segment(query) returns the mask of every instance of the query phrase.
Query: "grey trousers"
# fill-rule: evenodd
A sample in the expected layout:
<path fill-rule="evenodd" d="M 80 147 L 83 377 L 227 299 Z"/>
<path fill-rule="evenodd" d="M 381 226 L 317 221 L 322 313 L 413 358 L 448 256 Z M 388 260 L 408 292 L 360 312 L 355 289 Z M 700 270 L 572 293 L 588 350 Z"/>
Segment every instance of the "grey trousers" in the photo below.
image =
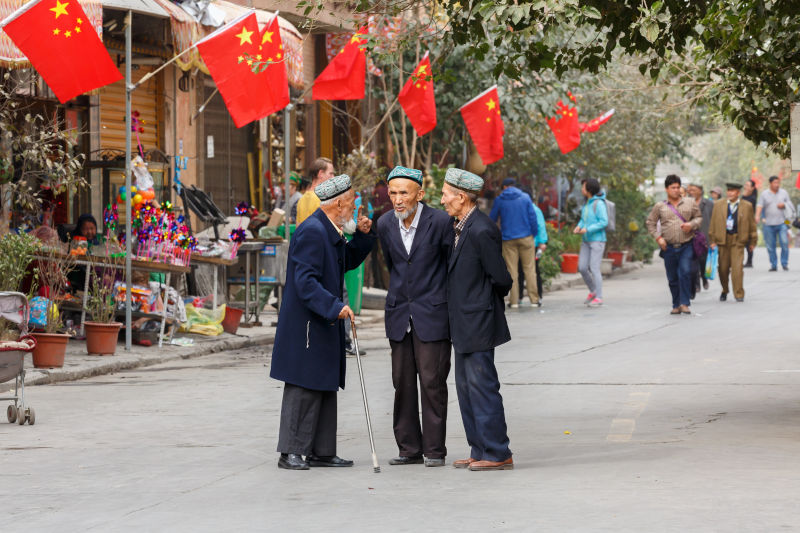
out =
<path fill-rule="evenodd" d="M 594 294 L 595 298 L 602 299 L 602 282 L 601 267 L 602 259 L 606 243 L 603 241 L 592 241 L 590 242 L 582 242 L 580 250 L 578 269 L 590 292 Z"/>
<path fill-rule="evenodd" d="M 313 454 L 319 456 L 336 456 L 337 404 L 337 393 L 333 391 L 317 391 L 286 383 L 284 389 L 281 412 L 279 435 L 277 452 L 305 455 Z"/>

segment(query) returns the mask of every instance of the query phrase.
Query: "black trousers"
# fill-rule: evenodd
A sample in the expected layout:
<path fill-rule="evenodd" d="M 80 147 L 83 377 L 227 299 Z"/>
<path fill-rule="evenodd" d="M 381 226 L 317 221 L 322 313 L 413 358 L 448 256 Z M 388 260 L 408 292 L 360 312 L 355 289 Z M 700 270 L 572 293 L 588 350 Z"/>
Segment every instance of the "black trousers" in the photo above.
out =
<path fill-rule="evenodd" d="M 281 412 L 279 435 L 277 452 L 305 455 L 330 456 L 336 455 L 337 409 L 337 393 L 333 391 L 317 391 L 286 383 L 284 389 Z"/>
<path fill-rule="evenodd" d="M 426 342 L 421 341 L 415 332 L 412 324 L 411 330 L 400 342 L 390 341 L 392 352 L 392 377 L 395 390 L 393 425 L 395 437 L 399 450 L 399 455 L 405 457 L 415 457 L 423 454 L 430 458 L 444 458 L 447 452 L 445 444 L 448 394 L 446 381 L 451 367 L 450 359 L 451 345 L 449 340 Z M 420 386 L 419 401 L 417 385 L 418 377 Z M 420 424 L 420 401 L 422 423 Z"/>

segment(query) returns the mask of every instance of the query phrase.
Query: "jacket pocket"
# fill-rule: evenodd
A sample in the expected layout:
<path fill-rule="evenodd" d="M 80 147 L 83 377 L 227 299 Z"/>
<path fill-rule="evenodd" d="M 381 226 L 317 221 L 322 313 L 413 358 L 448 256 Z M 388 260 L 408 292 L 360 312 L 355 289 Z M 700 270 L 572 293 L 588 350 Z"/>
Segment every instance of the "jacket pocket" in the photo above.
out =
<path fill-rule="evenodd" d="M 492 310 L 492 303 L 472 303 L 470 304 L 465 304 L 461 306 L 461 311 L 465 313 L 470 313 L 488 311 Z"/>

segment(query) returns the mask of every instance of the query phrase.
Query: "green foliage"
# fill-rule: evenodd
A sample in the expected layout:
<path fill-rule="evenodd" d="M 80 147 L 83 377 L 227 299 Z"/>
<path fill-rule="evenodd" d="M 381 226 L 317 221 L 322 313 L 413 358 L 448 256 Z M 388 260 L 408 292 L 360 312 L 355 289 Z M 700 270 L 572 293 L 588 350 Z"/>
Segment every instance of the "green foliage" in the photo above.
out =
<path fill-rule="evenodd" d="M 616 231 L 607 233 L 608 242 L 607 249 L 615 251 L 622 250 L 630 250 L 632 260 L 643 260 L 649 263 L 657 246 L 654 239 L 647 232 L 645 222 L 652 208 L 652 203 L 640 190 L 620 189 L 610 189 L 607 195 L 609 200 L 614 202 L 616 206 Z"/>
<path fill-rule="evenodd" d="M 554 231 L 552 227 L 548 227 L 548 238 L 547 247 L 539 260 L 539 272 L 542 277 L 542 280 L 545 286 L 549 286 L 550 282 L 560 274 L 561 270 L 561 263 L 562 259 L 560 254 L 564 251 L 564 243 L 559 239 L 559 235 Z"/>
<path fill-rule="evenodd" d="M 90 291 L 87 300 L 86 310 L 90 318 L 94 322 L 107 324 L 114 322 L 116 307 L 116 303 L 114 297 L 114 284 L 117 273 L 122 270 L 119 266 L 106 264 L 99 266 L 92 260 L 91 265 L 86 267 L 92 270 L 91 276 Z"/>
<path fill-rule="evenodd" d="M 46 314 L 47 318 L 45 333 L 57 333 L 63 326 L 62 319 L 56 308 L 58 302 L 63 299 L 68 282 L 68 277 L 76 265 L 76 258 L 69 254 L 67 246 L 60 243 L 50 243 L 43 251 L 43 257 L 37 261 L 40 281 L 47 294 L 48 302 Z"/>
<path fill-rule="evenodd" d="M 0 271 L 2 275 L 0 279 L 0 291 L 19 292 L 21 283 L 26 274 L 29 265 L 33 259 L 33 255 L 39 248 L 39 241 L 34 236 L 27 234 L 10 233 L 0 238 Z"/>
<path fill-rule="evenodd" d="M 441 203 L 442 188 L 447 170 L 450 166 L 442 168 L 433 163 L 424 182 L 426 192 L 424 198 L 427 205 L 437 209 L 444 210 L 444 207 Z"/>
<path fill-rule="evenodd" d="M 548 227 L 548 239 L 552 238 L 557 240 L 562 244 L 562 253 L 579 253 L 582 241 L 582 235 L 573 233 L 574 225 L 564 224 L 563 227 L 557 230 L 552 230 Z"/>
<path fill-rule="evenodd" d="M 800 17 L 796 2 L 773 0 L 758 2 L 659 0 L 651 3 L 601 0 L 465 0 L 443 4 L 451 25 L 450 36 L 454 43 L 467 46 L 469 58 L 484 60 L 491 48 L 502 48 L 504 54 L 494 57 L 493 75 L 521 79 L 550 70 L 560 76 L 572 69 L 596 74 L 615 61 L 621 53 L 629 56 L 642 74 L 648 73 L 651 78 L 680 86 L 689 101 L 709 106 L 756 144 L 763 143 L 785 158 L 789 150 L 789 104 L 800 100 L 800 51 L 796 36 L 800 30 Z"/>
<path fill-rule="evenodd" d="M 3 216 L 0 222 L 0 234 L 4 233 L 9 214 L 6 210 L 16 208 L 29 213 L 37 213 L 41 207 L 41 191 L 48 191 L 58 195 L 68 190 L 87 185 L 81 174 L 85 156 L 76 153 L 75 146 L 77 142 L 73 132 L 68 131 L 59 121 L 38 114 L 34 115 L 28 112 L 22 95 L 28 90 L 26 85 L 6 72 L 0 81 L 0 183 L 3 187 L 0 197 L 0 212 Z"/>

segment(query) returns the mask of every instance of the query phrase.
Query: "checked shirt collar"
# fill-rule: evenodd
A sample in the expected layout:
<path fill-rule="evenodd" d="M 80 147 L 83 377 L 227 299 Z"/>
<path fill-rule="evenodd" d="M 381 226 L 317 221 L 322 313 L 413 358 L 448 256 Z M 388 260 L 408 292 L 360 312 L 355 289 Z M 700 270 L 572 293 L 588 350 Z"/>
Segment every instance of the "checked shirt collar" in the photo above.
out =
<path fill-rule="evenodd" d="M 461 233 L 469 217 L 470 217 L 477 207 L 477 203 L 470 211 L 454 224 L 455 235 L 454 248 L 457 246 L 459 239 Z"/>

